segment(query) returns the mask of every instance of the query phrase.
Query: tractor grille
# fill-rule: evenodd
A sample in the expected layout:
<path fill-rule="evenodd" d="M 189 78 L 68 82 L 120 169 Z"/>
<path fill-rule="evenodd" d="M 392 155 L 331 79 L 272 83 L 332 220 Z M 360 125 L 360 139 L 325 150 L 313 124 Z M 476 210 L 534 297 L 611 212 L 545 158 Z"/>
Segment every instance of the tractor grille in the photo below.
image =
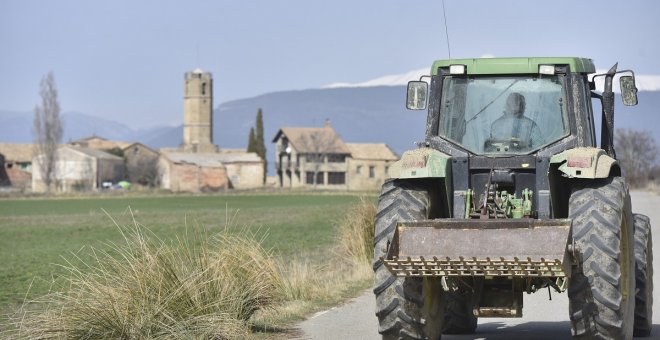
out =
<path fill-rule="evenodd" d="M 503 258 L 495 259 L 488 258 L 484 259 L 470 258 L 449 259 L 451 258 L 439 259 L 433 256 L 433 259 L 426 259 L 422 257 L 415 259 L 394 256 L 388 259 L 382 257 L 380 258 L 391 272 L 397 276 L 433 277 L 434 276 L 495 276 L 528 277 L 565 277 L 566 275 L 562 269 L 562 263 L 559 259 L 550 260 L 542 258 L 538 260 L 513 258 L 513 260 L 508 260 Z"/>

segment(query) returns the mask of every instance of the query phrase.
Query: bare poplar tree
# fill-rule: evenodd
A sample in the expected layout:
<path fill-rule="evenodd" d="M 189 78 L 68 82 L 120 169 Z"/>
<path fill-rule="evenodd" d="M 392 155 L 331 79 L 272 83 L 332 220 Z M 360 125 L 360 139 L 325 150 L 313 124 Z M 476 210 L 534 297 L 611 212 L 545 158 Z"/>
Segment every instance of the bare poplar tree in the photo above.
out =
<path fill-rule="evenodd" d="M 649 131 L 639 131 L 628 129 L 617 129 L 614 140 L 618 158 L 623 171 L 631 186 L 638 187 L 646 185 L 657 156 L 658 151 L 656 143 Z"/>
<path fill-rule="evenodd" d="M 57 179 L 56 173 L 57 149 L 62 140 L 63 130 L 58 99 L 58 94 L 53 74 L 50 71 L 46 76 L 42 78 L 40 85 L 40 91 L 41 103 L 35 106 L 34 113 L 33 130 L 36 146 L 35 150 L 39 156 L 38 166 L 43 180 L 46 187 L 46 192 L 49 193 L 52 185 Z"/>
<path fill-rule="evenodd" d="M 338 151 L 341 147 L 339 141 L 330 129 L 325 128 L 323 129 L 318 129 L 306 134 L 301 135 L 299 141 L 302 152 L 299 152 L 305 157 L 306 167 L 305 165 L 306 171 L 310 165 L 313 171 L 313 186 L 316 188 L 318 176 L 321 171 L 323 165 L 329 156 L 338 153 Z"/>

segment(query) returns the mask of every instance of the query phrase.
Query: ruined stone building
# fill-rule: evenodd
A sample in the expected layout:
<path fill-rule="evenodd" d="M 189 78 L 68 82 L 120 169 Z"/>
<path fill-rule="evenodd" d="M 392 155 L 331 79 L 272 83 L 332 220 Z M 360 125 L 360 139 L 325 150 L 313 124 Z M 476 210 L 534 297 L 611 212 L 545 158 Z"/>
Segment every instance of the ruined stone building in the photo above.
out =
<path fill-rule="evenodd" d="M 273 140 L 276 145 L 276 156 L 275 165 L 280 188 L 314 188 L 362 191 L 379 190 L 386 178 L 390 165 L 399 158 L 386 144 L 350 143 L 345 143 L 327 122 L 323 128 L 305 127 L 284 127 L 279 130 Z"/>

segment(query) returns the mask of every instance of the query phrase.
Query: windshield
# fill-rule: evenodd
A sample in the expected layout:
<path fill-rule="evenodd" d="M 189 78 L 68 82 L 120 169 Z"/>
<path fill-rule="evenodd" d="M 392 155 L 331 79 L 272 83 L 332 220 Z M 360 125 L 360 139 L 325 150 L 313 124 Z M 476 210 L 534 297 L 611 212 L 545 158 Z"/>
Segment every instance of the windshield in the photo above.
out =
<path fill-rule="evenodd" d="M 477 154 L 524 154 L 538 149 L 543 146 L 558 140 L 567 135 L 569 128 L 565 113 L 561 78 L 557 76 L 528 76 L 487 77 L 455 77 L 449 76 L 444 78 L 440 114 L 439 135 L 452 141 Z"/>

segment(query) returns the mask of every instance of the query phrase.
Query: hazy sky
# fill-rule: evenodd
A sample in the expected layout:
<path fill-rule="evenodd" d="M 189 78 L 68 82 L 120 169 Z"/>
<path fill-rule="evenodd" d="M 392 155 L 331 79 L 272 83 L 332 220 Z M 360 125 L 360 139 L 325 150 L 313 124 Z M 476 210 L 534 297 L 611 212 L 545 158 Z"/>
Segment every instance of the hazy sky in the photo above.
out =
<path fill-rule="evenodd" d="M 430 66 L 432 60 L 448 57 L 441 1 L 359 1 L 353 0 L 313 1 L 307 0 L 271 1 L 91 1 L 1 0 L 0 5 L 0 110 L 31 111 L 37 102 L 39 81 L 49 70 L 54 72 L 63 111 L 76 111 L 109 118 L 138 127 L 159 124 L 180 124 L 182 120 L 183 73 L 198 67 L 214 73 L 215 104 L 275 91 L 314 88 L 337 82 L 353 83 Z M 445 0 L 452 57 L 507 56 L 583 56 L 593 58 L 598 69 L 606 69 L 618 60 L 621 68 L 631 68 L 641 74 L 660 74 L 660 1 L 469 1 Z"/>

